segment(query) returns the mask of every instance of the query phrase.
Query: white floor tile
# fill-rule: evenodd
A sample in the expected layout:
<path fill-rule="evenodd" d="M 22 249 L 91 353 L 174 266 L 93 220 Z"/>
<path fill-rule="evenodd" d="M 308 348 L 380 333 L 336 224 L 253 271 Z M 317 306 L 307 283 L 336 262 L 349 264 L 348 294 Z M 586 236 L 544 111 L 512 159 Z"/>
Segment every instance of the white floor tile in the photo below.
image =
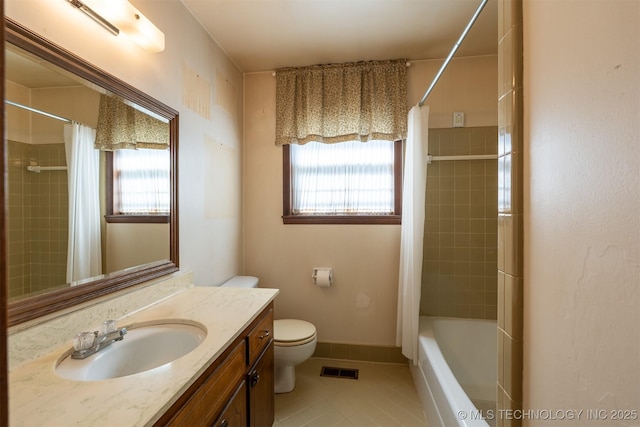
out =
<path fill-rule="evenodd" d="M 422 427 L 427 426 L 408 366 L 376 363 L 312 358 L 296 367 L 296 387 L 292 392 L 284 394 L 275 394 L 276 412 L 274 427 L 347 427 L 393 426 Z M 320 377 L 321 366 L 359 369 L 359 379 Z"/>

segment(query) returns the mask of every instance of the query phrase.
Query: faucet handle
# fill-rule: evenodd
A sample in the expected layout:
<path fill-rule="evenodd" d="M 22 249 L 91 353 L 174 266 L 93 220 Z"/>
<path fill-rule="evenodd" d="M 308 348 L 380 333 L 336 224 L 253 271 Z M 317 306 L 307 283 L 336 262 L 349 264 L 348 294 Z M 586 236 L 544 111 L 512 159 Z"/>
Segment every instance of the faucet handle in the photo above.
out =
<path fill-rule="evenodd" d="M 96 332 L 82 332 L 73 337 L 73 344 L 74 350 L 79 351 L 88 349 L 92 347 L 94 343 L 96 336 Z"/>
<path fill-rule="evenodd" d="M 107 334 L 112 332 L 116 332 L 117 328 L 115 320 L 105 320 L 102 325 L 101 330 L 101 334 Z"/>

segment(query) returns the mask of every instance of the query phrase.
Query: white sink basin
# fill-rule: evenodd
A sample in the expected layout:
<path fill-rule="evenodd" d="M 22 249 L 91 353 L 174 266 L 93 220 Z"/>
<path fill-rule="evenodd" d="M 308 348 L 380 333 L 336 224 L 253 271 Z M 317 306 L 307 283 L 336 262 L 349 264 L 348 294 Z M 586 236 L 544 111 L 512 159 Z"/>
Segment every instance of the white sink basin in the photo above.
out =
<path fill-rule="evenodd" d="M 72 359 L 69 353 L 63 356 L 55 368 L 56 373 L 63 378 L 80 381 L 90 381 L 110 379 L 136 374 L 168 364 L 192 351 L 206 338 L 206 328 L 202 325 L 177 321 L 163 321 L 129 328 L 122 341 L 118 341 L 96 353 L 84 359 Z"/>

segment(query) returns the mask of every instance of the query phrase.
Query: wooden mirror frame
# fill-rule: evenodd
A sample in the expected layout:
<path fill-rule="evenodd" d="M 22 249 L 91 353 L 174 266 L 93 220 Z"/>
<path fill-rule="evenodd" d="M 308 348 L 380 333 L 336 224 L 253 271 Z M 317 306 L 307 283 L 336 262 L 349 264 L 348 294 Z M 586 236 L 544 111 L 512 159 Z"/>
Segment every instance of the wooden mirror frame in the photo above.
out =
<path fill-rule="evenodd" d="M 6 285 L 8 277 L 7 266 L 6 210 L 7 186 L 6 179 L 3 179 L 0 188 L 0 199 L 2 202 L 3 209 L 0 209 L 0 307 L 0 342 L 4 344 L 0 350 L 0 426 L 8 425 L 8 353 L 7 328 L 7 294 L 8 290 Z M 3 178 L 7 178 L 7 162 L 5 145 L 3 141 L 3 148 L 0 152 L 0 169 Z M 4 100 L 5 92 L 5 62 L 4 57 L 0 59 L 0 72 L 3 78 L 0 84 L 0 95 Z M 0 121 L 0 130 L 5 136 L 5 120 Z M 0 31 L 0 41 L 4 47 L 4 27 Z M 0 107 L 1 117 L 5 117 L 4 101 Z M 0 12 L 4 17 L 4 1 L 0 1 Z"/>
<path fill-rule="evenodd" d="M 10 18 L 5 17 L 5 44 L 10 43 L 117 95 L 151 111 L 169 120 L 171 169 L 170 243 L 169 260 L 153 262 L 89 279 L 80 285 L 56 290 L 39 295 L 7 303 L 7 326 L 11 326 L 80 304 L 95 298 L 114 292 L 169 274 L 178 270 L 178 153 L 178 112 L 119 79 L 87 62 L 81 58 L 35 33 Z M 7 250 L 6 245 L 2 248 L 2 262 L 6 265 Z M 5 190 L 7 184 L 3 182 Z"/>

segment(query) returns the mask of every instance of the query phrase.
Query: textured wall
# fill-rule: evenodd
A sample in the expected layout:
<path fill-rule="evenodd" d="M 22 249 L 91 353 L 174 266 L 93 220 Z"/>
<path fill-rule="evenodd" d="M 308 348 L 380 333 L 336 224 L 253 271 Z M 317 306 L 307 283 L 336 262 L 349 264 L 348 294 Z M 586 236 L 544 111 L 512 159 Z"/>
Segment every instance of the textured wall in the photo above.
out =
<path fill-rule="evenodd" d="M 527 157 L 524 187 L 524 267 L 524 407 L 599 410 L 596 417 L 564 422 L 566 426 L 638 425 L 640 416 L 627 412 L 627 419 L 615 420 L 613 410 L 640 410 L 640 215 L 640 3 L 635 0 L 586 0 L 579 2 L 524 1 L 524 147 Z M 529 421 L 529 425 L 550 425 L 542 421 Z"/>

